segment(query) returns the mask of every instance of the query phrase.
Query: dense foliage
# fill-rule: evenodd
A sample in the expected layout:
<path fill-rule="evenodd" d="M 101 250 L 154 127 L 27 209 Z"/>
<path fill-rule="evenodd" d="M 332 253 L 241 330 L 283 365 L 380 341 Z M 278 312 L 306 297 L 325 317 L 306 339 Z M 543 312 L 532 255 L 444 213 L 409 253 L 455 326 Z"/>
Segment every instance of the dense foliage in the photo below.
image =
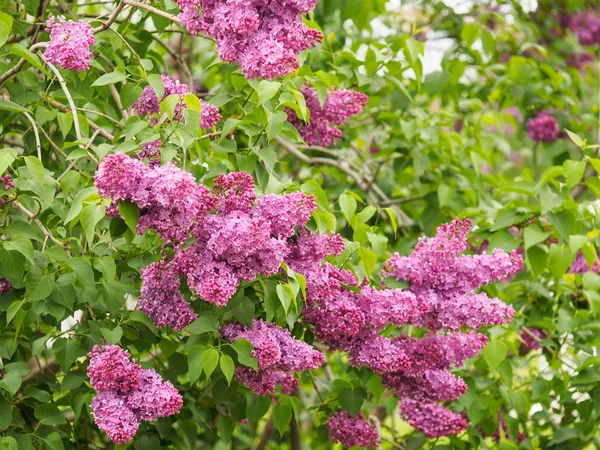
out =
<path fill-rule="evenodd" d="M 600 8 L 595 0 L 539 0 L 539 6 L 515 0 L 481 0 L 472 2 L 359 0 L 132 0 L 98 1 L 0 0 L 0 447 L 10 449 L 132 448 L 137 449 L 318 449 L 362 447 L 414 449 L 526 448 L 600 449 L 600 273 L 597 248 L 600 244 L 600 103 Z"/>

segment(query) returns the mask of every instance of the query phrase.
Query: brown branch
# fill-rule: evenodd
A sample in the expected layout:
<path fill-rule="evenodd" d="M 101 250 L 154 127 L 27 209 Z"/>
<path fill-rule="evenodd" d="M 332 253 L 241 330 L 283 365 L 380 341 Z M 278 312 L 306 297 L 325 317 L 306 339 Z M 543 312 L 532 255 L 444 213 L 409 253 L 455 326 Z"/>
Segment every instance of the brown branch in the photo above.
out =
<path fill-rule="evenodd" d="M 256 450 L 265 450 L 269 442 L 271 434 L 272 434 L 273 427 L 274 425 L 273 416 L 271 415 L 268 420 L 263 431 L 260 442 L 256 448 Z"/>
<path fill-rule="evenodd" d="M 138 1 L 132 0 L 123 0 L 126 5 L 135 6 L 139 8 L 144 9 L 150 12 L 170 20 L 177 23 L 181 23 L 179 19 L 176 15 L 165 12 L 154 7 Z"/>
<path fill-rule="evenodd" d="M 41 222 L 37 217 L 16 199 L 13 202 L 15 206 L 16 206 L 38 226 L 44 235 L 50 239 L 53 242 L 65 250 L 68 256 L 70 257 L 70 252 L 69 254 L 68 246 L 58 240 L 54 236 Z"/>
<path fill-rule="evenodd" d="M 113 135 L 97 125 L 96 123 L 87 118 L 89 125 L 94 131 L 99 130 L 99 134 L 103 137 L 109 141 L 114 141 L 115 137 Z M 50 97 L 45 97 L 46 101 L 52 106 L 57 109 L 63 112 L 71 112 L 71 110 L 61 103 L 51 99 Z"/>

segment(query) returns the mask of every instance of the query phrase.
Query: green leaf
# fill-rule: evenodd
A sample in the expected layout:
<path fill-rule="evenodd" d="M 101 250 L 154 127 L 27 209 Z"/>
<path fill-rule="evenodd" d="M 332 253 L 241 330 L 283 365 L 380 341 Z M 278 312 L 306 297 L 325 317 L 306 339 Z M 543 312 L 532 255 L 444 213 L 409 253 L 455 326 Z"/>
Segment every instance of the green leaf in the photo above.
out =
<path fill-rule="evenodd" d="M 162 100 L 164 95 L 164 83 L 161 76 L 156 74 L 153 74 L 148 76 L 148 81 L 150 85 L 153 89 L 156 95 L 159 102 L 159 104 Z"/>
<path fill-rule="evenodd" d="M 268 396 L 262 397 L 252 393 L 248 394 L 246 414 L 250 422 L 255 423 L 259 420 L 267 413 L 270 408 L 271 404 L 271 400 Z"/>
<path fill-rule="evenodd" d="M 202 357 L 205 351 L 206 351 L 206 347 L 199 345 L 194 345 L 190 351 L 187 358 L 188 362 L 188 376 L 191 385 L 197 380 L 198 380 L 202 373 Z"/>
<path fill-rule="evenodd" d="M 47 76 L 48 77 L 53 77 L 50 73 L 44 66 L 38 56 L 22 45 L 18 43 L 16 43 L 11 46 L 10 51 L 11 53 L 24 59 Z"/>
<path fill-rule="evenodd" d="M 578 161 L 568 160 L 563 163 L 564 170 L 564 174 L 568 188 L 571 188 L 578 184 L 584 175 L 586 164 L 584 161 Z"/>
<path fill-rule="evenodd" d="M 216 348 L 210 348 L 203 353 L 201 359 L 202 367 L 205 373 L 207 378 L 209 378 L 216 368 L 219 362 L 219 358 L 220 354 Z"/>
<path fill-rule="evenodd" d="M 202 313 L 196 320 L 184 328 L 184 329 L 195 335 L 204 334 L 210 332 L 216 332 L 219 324 L 217 320 L 214 317 L 212 312 L 208 311 Z"/>
<path fill-rule="evenodd" d="M 557 278 L 562 276 L 567 270 L 570 266 L 573 260 L 574 259 L 570 249 L 564 244 L 555 244 L 550 248 L 549 253 L 549 266 L 553 275 Z"/>
<path fill-rule="evenodd" d="M 52 292 L 55 286 L 55 275 L 51 273 L 43 276 L 41 272 L 32 271 L 27 275 L 26 286 L 26 292 L 25 296 L 26 300 L 33 302 L 47 298 Z"/>
<path fill-rule="evenodd" d="M 497 231 L 503 228 L 506 228 L 519 222 L 522 220 L 522 215 L 513 208 L 508 208 L 501 211 L 497 216 L 492 227 L 491 226 L 491 231 Z"/>
<path fill-rule="evenodd" d="M 258 371 L 258 362 L 255 356 L 252 355 L 254 347 L 249 341 L 243 338 L 239 338 L 231 344 L 234 349 L 237 353 L 239 363 Z"/>
<path fill-rule="evenodd" d="M 274 97 L 280 88 L 282 83 L 274 81 L 261 80 L 255 88 L 258 95 L 258 100 L 257 105 L 261 105 L 270 99 Z"/>
<path fill-rule="evenodd" d="M 363 402 L 367 399 L 367 395 L 366 391 L 362 388 L 350 389 L 352 388 L 344 388 L 339 391 L 338 396 L 338 401 L 341 407 L 343 408 L 353 416 L 356 417 L 362 408 Z"/>
<path fill-rule="evenodd" d="M 86 355 L 85 350 L 80 347 L 78 341 L 74 338 L 59 338 L 53 343 L 52 348 L 57 358 L 63 372 L 67 373 L 71 366 L 77 358 Z"/>
<path fill-rule="evenodd" d="M 12 149 L 7 149 L 5 148 L 0 151 L 0 173 L 3 174 L 5 173 L 7 168 L 13 163 L 16 158 L 17 153 Z"/>
<path fill-rule="evenodd" d="M 71 258 L 68 262 L 68 264 L 74 272 L 83 287 L 87 286 L 91 288 L 95 288 L 95 282 L 93 269 L 88 261 L 80 257 Z"/>
<path fill-rule="evenodd" d="M 13 236 L 10 240 L 4 241 L 3 245 L 6 250 L 11 251 L 15 251 L 21 254 L 26 258 L 32 263 L 34 262 L 33 256 L 34 256 L 33 246 L 31 240 L 21 234 L 18 234 Z"/>
<path fill-rule="evenodd" d="M 48 450 L 64 450 L 64 446 L 62 440 L 60 436 L 57 432 L 53 432 L 45 437 L 38 438 L 44 443 Z"/>
<path fill-rule="evenodd" d="M 5 271 L 8 278 L 11 283 L 21 283 L 26 263 L 26 259 L 19 253 L 11 251 L 7 251 L 4 247 L 0 245 L 0 264 Z"/>
<path fill-rule="evenodd" d="M 277 284 L 276 290 L 279 299 L 283 307 L 287 316 L 294 297 L 293 289 L 287 284 Z"/>
<path fill-rule="evenodd" d="M 486 346 L 483 351 L 483 357 L 485 361 L 491 370 L 495 369 L 506 359 L 507 355 L 507 346 L 504 342 L 498 341 L 490 341 Z"/>
<path fill-rule="evenodd" d="M 272 416 L 276 427 L 281 437 L 289 427 L 292 417 L 292 409 L 290 403 L 283 403 L 280 399 L 280 402 L 274 406 Z"/>
<path fill-rule="evenodd" d="M 94 261 L 94 268 L 103 274 L 104 279 L 108 281 L 109 280 L 114 280 L 116 273 L 116 265 L 114 259 L 109 256 L 104 256 Z"/>
<path fill-rule="evenodd" d="M 574 428 L 566 427 L 562 427 L 557 429 L 554 433 L 552 438 L 547 445 L 548 447 L 566 442 L 571 440 L 576 439 L 582 434 L 578 429 Z"/>
<path fill-rule="evenodd" d="M 233 314 L 236 319 L 241 323 L 246 326 L 251 326 L 254 317 L 255 307 L 252 301 L 249 297 L 244 297 L 241 303 L 233 310 Z"/>
<path fill-rule="evenodd" d="M 105 215 L 105 208 L 103 205 L 94 204 L 84 207 L 80 216 L 80 220 L 87 240 L 90 246 L 93 242 L 94 237 L 95 233 L 95 228 L 98 223 Z"/>
<path fill-rule="evenodd" d="M 35 417 L 39 420 L 41 424 L 45 425 L 49 425 L 62 424 L 65 420 L 66 414 L 58 409 L 55 405 L 50 403 L 46 403 L 38 406 L 35 411 Z"/>
<path fill-rule="evenodd" d="M 7 429 L 12 422 L 12 408 L 7 402 L 2 399 L 0 402 L 0 431 Z"/>
<path fill-rule="evenodd" d="M 543 232 L 537 224 L 533 224 L 525 228 L 524 233 L 524 241 L 526 250 L 533 246 L 546 240 L 550 234 L 549 232 Z"/>
<path fill-rule="evenodd" d="M 186 94 L 184 97 L 184 101 L 186 105 L 188 110 L 196 111 L 199 115 L 201 112 L 201 105 L 200 101 L 196 95 L 189 93 L 191 94 Z"/>
<path fill-rule="evenodd" d="M 29 112 L 29 110 L 28 109 L 8 100 L 0 99 L 0 110 L 4 110 L 6 111 L 19 113 L 24 112 Z"/>
<path fill-rule="evenodd" d="M 229 386 L 233 378 L 235 366 L 233 360 L 229 355 L 223 354 L 220 359 L 219 364 L 220 368 L 228 382 Z"/>
<path fill-rule="evenodd" d="M 123 329 L 118 325 L 113 329 L 111 330 L 107 328 L 101 328 L 100 331 L 102 335 L 110 344 L 115 345 L 119 343 L 123 335 Z"/>
<path fill-rule="evenodd" d="M 338 201 L 340 208 L 349 224 L 356 213 L 357 206 L 357 202 L 355 198 L 351 195 L 347 193 L 343 193 L 339 198 Z"/>
<path fill-rule="evenodd" d="M 585 146 L 585 141 L 579 136 L 571 131 L 567 129 L 565 129 L 565 131 L 571 140 L 574 144 L 581 148 Z"/>
<path fill-rule="evenodd" d="M 36 157 L 32 156 L 28 156 L 24 158 L 27 167 L 31 175 L 35 180 L 41 184 L 44 184 L 45 174 L 45 169 L 41 161 Z"/>
<path fill-rule="evenodd" d="M 22 379 L 20 374 L 17 372 L 11 372 L 4 375 L 0 381 L 0 387 L 11 395 L 15 395 L 21 386 Z"/>
<path fill-rule="evenodd" d="M 136 204 L 126 200 L 121 200 L 123 201 L 119 201 L 118 206 L 119 211 L 128 227 L 133 233 L 136 233 L 137 225 L 139 218 L 139 209 Z"/>
<path fill-rule="evenodd" d="M 110 84 L 114 84 L 123 81 L 127 79 L 127 76 L 124 69 L 118 66 L 115 71 L 110 73 L 107 73 L 101 76 L 94 81 L 91 86 L 102 86 Z"/>
<path fill-rule="evenodd" d="M 13 17 L 3 12 L 0 12 L 0 47 L 4 45 L 9 38 L 13 23 Z"/>

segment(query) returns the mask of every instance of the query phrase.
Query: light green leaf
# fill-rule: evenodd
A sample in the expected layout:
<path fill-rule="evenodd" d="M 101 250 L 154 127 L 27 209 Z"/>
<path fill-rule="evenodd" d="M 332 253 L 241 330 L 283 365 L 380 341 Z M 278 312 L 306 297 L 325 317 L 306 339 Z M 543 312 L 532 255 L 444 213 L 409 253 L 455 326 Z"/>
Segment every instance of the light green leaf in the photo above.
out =
<path fill-rule="evenodd" d="M 98 78 L 92 83 L 92 87 L 97 86 L 102 86 L 110 84 L 114 84 L 123 81 L 127 79 L 127 76 L 123 68 L 119 67 L 113 72 L 104 74 Z"/>
<path fill-rule="evenodd" d="M 217 332 L 218 322 L 214 317 L 212 312 L 208 311 L 203 313 L 193 322 L 183 329 L 195 335 L 204 334 L 210 332 Z"/>
<path fill-rule="evenodd" d="M 202 373 L 202 356 L 206 350 L 206 347 L 199 345 L 194 345 L 190 351 L 187 358 L 188 362 L 188 376 L 191 385 L 197 380 L 198 380 Z"/>
<path fill-rule="evenodd" d="M 249 341 L 243 338 L 239 338 L 231 344 L 234 349 L 238 355 L 238 359 L 239 363 L 252 368 L 257 371 L 258 369 L 257 359 L 252 354 L 254 347 Z"/>
<path fill-rule="evenodd" d="M 13 17 L 3 12 L 0 12 L 0 47 L 4 45 L 9 38 L 13 23 Z"/>
<path fill-rule="evenodd" d="M 586 163 L 583 161 L 566 160 L 563 164 L 564 170 L 564 174 L 568 188 L 571 188 L 578 184 L 582 178 L 584 174 Z"/>
<path fill-rule="evenodd" d="M 220 359 L 219 364 L 222 372 L 230 385 L 233 378 L 235 366 L 233 360 L 230 356 L 223 354 Z"/>
<path fill-rule="evenodd" d="M 33 256 L 34 254 L 33 250 L 33 246 L 31 240 L 24 236 L 20 234 L 15 234 L 10 240 L 4 241 L 3 245 L 6 250 L 11 251 L 15 251 L 21 254 L 25 257 L 32 263 L 34 262 Z"/>
<path fill-rule="evenodd" d="M 41 272 L 36 272 L 32 271 L 27 275 L 25 299 L 29 301 L 33 302 L 47 298 L 52 292 L 55 286 L 55 275 L 52 273 L 46 275 L 42 275 Z"/>
<path fill-rule="evenodd" d="M 13 102 L 8 100 L 0 99 L 0 110 L 4 110 L 6 111 L 19 113 L 22 112 L 29 112 L 29 109 L 28 109 Z"/>
<path fill-rule="evenodd" d="M 87 240 L 90 246 L 93 242 L 95 233 L 95 228 L 98 223 L 105 215 L 105 208 L 103 205 L 95 204 L 85 206 L 83 209 L 80 216 L 80 220 Z"/>
<path fill-rule="evenodd" d="M 22 380 L 21 375 L 17 372 L 11 372 L 4 375 L 0 381 L 0 387 L 11 395 L 15 395 L 21 386 L 21 382 Z"/>
<path fill-rule="evenodd" d="M 524 241 L 526 250 L 533 246 L 546 240 L 550 234 L 549 232 L 543 232 L 537 224 L 532 224 L 525 228 L 524 233 Z"/>
<path fill-rule="evenodd" d="M 495 369 L 506 359 L 507 355 L 507 346 L 504 342 L 498 341 L 490 341 L 486 346 L 483 351 L 483 357 L 485 361 L 488 365 L 491 371 Z"/>
<path fill-rule="evenodd" d="M 205 373 L 207 378 L 209 378 L 216 368 L 219 362 L 219 358 L 220 354 L 216 348 L 210 348 L 203 353 L 201 359 L 202 367 Z"/>
<path fill-rule="evenodd" d="M 281 401 L 274 406 L 272 416 L 276 427 L 281 437 L 289 427 L 292 417 L 292 409 L 290 403 L 284 403 Z"/>
<path fill-rule="evenodd" d="M 110 344 L 115 345 L 119 343 L 123 335 L 123 329 L 118 325 L 113 329 L 111 330 L 107 328 L 101 328 L 100 331 L 102 335 Z"/>

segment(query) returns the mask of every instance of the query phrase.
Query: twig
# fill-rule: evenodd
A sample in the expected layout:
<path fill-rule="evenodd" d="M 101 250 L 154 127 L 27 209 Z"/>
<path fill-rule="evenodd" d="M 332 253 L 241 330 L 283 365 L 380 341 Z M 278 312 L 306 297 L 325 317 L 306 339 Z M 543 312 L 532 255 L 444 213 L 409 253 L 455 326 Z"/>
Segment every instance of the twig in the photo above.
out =
<path fill-rule="evenodd" d="M 159 16 L 164 17 L 176 23 L 180 23 L 179 19 L 176 15 L 168 13 L 151 6 L 138 1 L 132 0 L 123 0 L 125 4 L 132 6 L 136 6 L 142 9 L 144 9 Z"/>
<path fill-rule="evenodd" d="M 77 109 L 75 105 L 72 97 L 64 80 L 64 79 L 56 67 L 51 63 L 44 59 L 43 55 L 38 52 L 38 53 L 54 73 L 65 95 L 70 106 L 73 117 L 73 123 L 75 128 L 75 132 L 78 140 L 82 140 L 81 130 L 77 113 Z"/>
<path fill-rule="evenodd" d="M 257 447 L 256 446 L 256 450 L 265 450 L 270 439 L 270 436 L 272 432 L 274 423 L 272 414 L 271 414 L 266 424 L 262 434 L 261 439 Z"/>
<path fill-rule="evenodd" d="M 122 105 L 119 95 L 114 84 L 109 84 L 108 87 L 115 102 L 124 120 L 128 120 L 129 116 L 128 112 L 125 109 Z"/>
<path fill-rule="evenodd" d="M 94 33 L 97 33 L 106 30 L 115 22 L 118 17 L 119 13 L 121 12 L 125 5 L 124 1 L 120 1 L 115 10 L 109 19 L 102 25 L 94 29 Z"/>
<path fill-rule="evenodd" d="M 31 124 L 34 131 L 35 138 L 36 142 L 37 156 L 41 163 L 42 159 L 41 146 L 38 128 L 33 118 L 28 112 L 24 111 L 23 114 L 29 121 Z"/>
<path fill-rule="evenodd" d="M 39 227 L 43 234 L 49 238 L 53 242 L 62 248 L 66 251 L 68 256 L 71 257 L 67 246 L 54 237 L 52 233 L 45 227 L 37 217 L 16 199 L 12 202 L 15 205 Z"/>
<path fill-rule="evenodd" d="M 0 86 L 7 80 L 14 75 L 20 71 L 27 62 L 23 57 L 15 66 L 0 76 Z M 33 45 L 29 48 L 29 52 L 39 48 L 44 48 L 49 44 L 46 42 L 43 43 L 38 43 Z"/>
<path fill-rule="evenodd" d="M 99 133 L 100 135 L 109 141 L 114 141 L 115 137 L 111 134 L 99 126 L 94 122 L 88 119 L 89 126 L 94 130 L 100 130 Z M 47 97 L 47 102 L 55 108 L 59 109 L 64 112 L 69 112 L 69 108 L 59 102 L 53 100 L 49 97 Z M 95 158 L 91 157 L 95 162 L 99 162 Z"/>

